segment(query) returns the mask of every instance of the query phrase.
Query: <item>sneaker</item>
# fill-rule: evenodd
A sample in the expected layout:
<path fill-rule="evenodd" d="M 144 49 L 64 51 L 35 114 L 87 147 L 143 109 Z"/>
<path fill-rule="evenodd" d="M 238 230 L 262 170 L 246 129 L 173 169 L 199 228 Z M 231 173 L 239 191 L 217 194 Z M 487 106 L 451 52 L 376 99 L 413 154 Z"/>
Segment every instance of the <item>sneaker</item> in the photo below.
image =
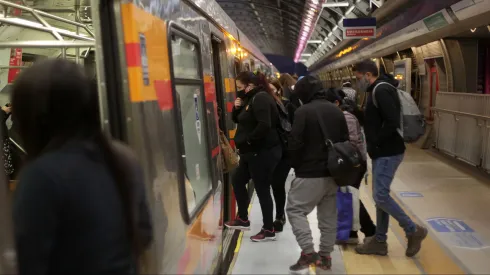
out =
<path fill-rule="evenodd" d="M 329 256 L 325 256 L 319 255 L 319 261 L 317 261 L 316 266 L 316 267 L 321 269 L 324 270 L 330 270 L 332 266 L 332 258 Z"/>
<path fill-rule="evenodd" d="M 261 231 L 257 234 L 249 238 L 254 242 L 261 242 L 272 241 L 276 240 L 276 236 L 274 231 L 264 230 L 266 229 L 261 229 Z"/>
<path fill-rule="evenodd" d="M 386 256 L 388 253 L 388 246 L 386 242 L 382 242 L 378 241 L 375 237 L 370 237 L 372 238 L 366 238 L 363 244 L 359 245 L 355 248 L 355 250 L 358 254 L 371 255 L 375 255 Z"/>
<path fill-rule="evenodd" d="M 250 230 L 250 221 L 246 220 L 247 221 L 240 219 L 238 216 L 235 220 L 228 222 L 224 223 L 227 228 L 239 230 Z"/>
<path fill-rule="evenodd" d="M 428 229 L 422 226 L 416 225 L 416 231 L 412 234 L 407 236 L 408 242 L 408 243 L 406 251 L 406 256 L 408 257 L 412 257 L 416 255 L 420 250 L 422 241 L 427 237 L 428 233 Z"/>
<path fill-rule="evenodd" d="M 296 263 L 289 268 L 291 274 L 309 274 L 309 267 L 310 265 L 319 263 L 320 261 L 319 257 L 317 253 L 306 254 L 302 252 L 300 257 Z"/>
<path fill-rule="evenodd" d="M 355 245 L 359 244 L 359 239 L 357 238 L 350 238 L 347 240 L 336 240 L 336 244 L 339 245 Z"/>
<path fill-rule="evenodd" d="M 283 228 L 286 222 L 286 218 L 283 216 L 280 218 L 276 218 L 276 219 L 273 224 L 274 226 L 274 230 L 276 233 L 284 231 L 283 230 Z"/>

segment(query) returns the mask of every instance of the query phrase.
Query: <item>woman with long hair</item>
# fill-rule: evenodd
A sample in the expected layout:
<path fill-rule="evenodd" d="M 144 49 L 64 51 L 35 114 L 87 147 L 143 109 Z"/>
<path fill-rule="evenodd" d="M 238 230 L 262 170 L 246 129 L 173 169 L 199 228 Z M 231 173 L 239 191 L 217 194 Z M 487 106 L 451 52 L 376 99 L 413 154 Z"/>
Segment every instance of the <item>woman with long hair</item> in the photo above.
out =
<path fill-rule="evenodd" d="M 241 72 L 236 78 L 236 85 L 240 93 L 245 95 L 241 98 L 237 97 L 232 113 L 232 118 L 237 125 L 237 129 L 234 140 L 240 156 L 239 165 L 235 170 L 233 177 L 233 188 L 238 206 L 238 215 L 235 220 L 224 224 L 231 229 L 250 230 L 250 223 L 248 216 L 249 197 L 246 186 L 252 178 L 262 211 L 263 219 L 263 227 L 259 233 L 251 237 L 252 241 L 256 242 L 276 240 L 273 221 L 273 201 L 270 193 L 271 185 L 271 178 L 274 170 L 281 157 L 281 143 L 277 129 L 279 121 L 279 113 L 276 105 L 279 100 L 269 87 L 264 75 L 256 75 L 250 72 Z"/>
<path fill-rule="evenodd" d="M 14 229 L 19 269 L 20 274 L 138 274 L 138 258 L 152 240 L 152 227 L 145 195 L 143 172 L 132 152 L 125 146 L 109 139 L 102 131 L 99 116 L 97 91 L 92 86 L 80 66 L 67 60 L 52 59 L 37 63 L 20 74 L 13 85 L 12 97 L 13 115 L 28 156 L 26 163 L 22 169 L 13 204 Z"/>
<path fill-rule="evenodd" d="M 357 106 L 355 102 L 351 101 L 341 89 L 330 88 L 325 93 L 327 100 L 337 105 L 343 112 L 347 122 L 350 142 L 358 149 L 362 156 L 363 161 L 361 164 L 361 171 L 353 187 L 359 189 L 362 181 L 367 170 L 367 156 L 365 138 L 360 124 L 353 106 Z M 359 216 L 361 228 L 361 232 L 363 232 L 366 238 L 370 238 L 376 234 L 376 227 L 373 222 L 362 201 L 360 201 L 360 209 Z M 337 241 L 338 244 L 353 244 L 357 245 L 359 243 L 358 238 L 358 231 L 351 231 L 349 239 L 346 241 Z"/>

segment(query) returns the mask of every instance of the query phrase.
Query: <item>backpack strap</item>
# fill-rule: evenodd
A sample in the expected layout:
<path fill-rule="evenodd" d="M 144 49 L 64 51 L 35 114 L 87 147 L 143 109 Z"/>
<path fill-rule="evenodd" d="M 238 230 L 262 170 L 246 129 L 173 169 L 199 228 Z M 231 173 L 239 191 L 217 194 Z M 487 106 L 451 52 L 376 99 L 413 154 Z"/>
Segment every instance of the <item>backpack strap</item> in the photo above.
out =
<path fill-rule="evenodd" d="M 319 112 L 319 110 L 315 110 L 317 111 L 315 112 L 318 120 L 319 125 L 321 129 L 322 135 L 324 139 L 325 144 L 328 146 L 333 146 L 333 144 L 331 140 L 329 138 L 328 132 L 326 128 L 323 123 L 324 120 Z"/>
<path fill-rule="evenodd" d="M 374 105 L 378 108 L 377 101 L 376 102 L 375 92 L 377 87 L 382 84 L 386 84 L 394 88 L 394 89 L 398 89 L 396 87 L 391 84 L 387 82 L 381 82 L 377 84 L 373 89 L 372 96 Z"/>

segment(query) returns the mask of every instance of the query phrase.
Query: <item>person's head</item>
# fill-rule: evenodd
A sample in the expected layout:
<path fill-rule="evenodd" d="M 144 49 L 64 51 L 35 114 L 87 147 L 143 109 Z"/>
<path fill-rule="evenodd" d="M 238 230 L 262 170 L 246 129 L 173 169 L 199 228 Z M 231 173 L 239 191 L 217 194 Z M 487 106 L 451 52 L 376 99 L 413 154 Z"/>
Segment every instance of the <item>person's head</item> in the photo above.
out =
<path fill-rule="evenodd" d="M 251 72 L 244 71 L 244 72 L 239 73 L 236 78 L 236 83 L 237 91 L 239 92 L 243 91 L 243 92 L 247 93 L 252 90 L 259 85 L 258 78 Z"/>
<path fill-rule="evenodd" d="M 270 83 L 272 91 L 278 96 L 282 96 L 283 92 L 282 93 L 282 88 L 280 83 L 279 80 L 275 79 L 273 79 Z"/>
<path fill-rule="evenodd" d="M 242 72 L 237 75 L 236 80 L 236 84 L 238 92 L 243 91 L 247 93 L 257 88 L 267 92 L 272 96 L 273 96 L 275 100 L 278 100 L 275 94 L 272 90 L 264 74 L 260 73 L 255 74 L 251 72 Z"/>
<path fill-rule="evenodd" d="M 52 147 L 58 147 L 67 141 L 74 138 L 88 138 L 100 131 L 97 90 L 91 89 L 91 84 L 81 67 L 72 62 L 60 59 L 49 59 L 35 64 L 30 68 L 21 73 L 13 85 L 12 92 L 13 117 L 18 124 L 20 137 L 30 158 L 34 158 Z"/>
<path fill-rule="evenodd" d="M 340 89 L 332 88 L 330 88 L 325 91 L 325 94 L 326 98 L 329 102 L 333 103 L 339 107 L 342 105 L 343 105 L 345 97 L 346 97 L 345 93 Z"/>
<path fill-rule="evenodd" d="M 379 71 L 377 66 L 375 62 L 369 59 L 367 60 L 366 60 L 356 64 L 353 68 L 353 72 L 354 72 L 357 79 L 361 82 L 366 82 L 370 84 L 372 84 L 375 82 L 379 75 Z"/>
<path fill-rule="evenodd" d="M 308 75 L 303 78 L 299 81 L 298 81 L 294 87 L 294 95 L 295 93 L 304 105 L 316 98 L 324 97 L 323 86 L 319 78 L 315 75 Z"/>

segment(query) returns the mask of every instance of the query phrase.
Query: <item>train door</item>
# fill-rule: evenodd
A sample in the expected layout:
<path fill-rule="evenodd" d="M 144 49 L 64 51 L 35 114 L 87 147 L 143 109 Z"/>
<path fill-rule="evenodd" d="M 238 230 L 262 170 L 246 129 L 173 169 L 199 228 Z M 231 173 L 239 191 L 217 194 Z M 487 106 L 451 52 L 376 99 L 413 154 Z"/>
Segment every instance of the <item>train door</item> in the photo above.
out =
<path fill-rule="evenodd" d="M 224 79 L 221 70 L 223 62 L 221 62 L 221 57 L 223 54 L 226 55 L 225 47 L 222 40 L 216 36 L 212 35 L 212 41 L 211 39 L 212 47 L 213 71 L 215 79 L 215 84 L 216 98 L 218 114 L 218 122 L 219 130 L 223 132 L 227 137 L 228 129 L 226 123 L 226 96 L 223 87 Z M 231 197 L 232 191 L 230 184 L 229 174 L 223 174 L 223 193 L 222 202 L 223 208 L 222 219 L 220 224 L 226 222 L 231 216 L 230 209 L 225 202 L 231 201 Z"/>

